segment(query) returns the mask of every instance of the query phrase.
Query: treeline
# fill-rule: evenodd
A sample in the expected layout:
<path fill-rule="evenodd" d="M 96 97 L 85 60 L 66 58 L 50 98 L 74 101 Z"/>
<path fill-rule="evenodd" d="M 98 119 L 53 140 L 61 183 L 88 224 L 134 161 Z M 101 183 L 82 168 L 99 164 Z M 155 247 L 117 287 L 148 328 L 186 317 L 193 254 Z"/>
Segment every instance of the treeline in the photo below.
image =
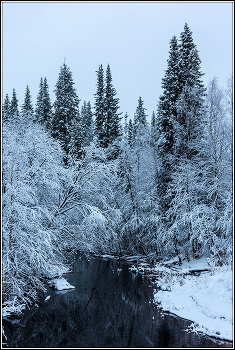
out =
<path fill-rule="evenodd" d="M 122 122 L 117 92 L 113 85 L 110 66 L 104 71 L 101 64 L 97 72 L 97 87 L 94 107 L 88 100 L 81 103 L 76 91 L 71 71 L 65 63 L 61 67 L 55 90 L 55 103 L 51 103 L 47 78 L 41 79 L 35 109 L 34 109 L 28 85 L 20 112 L 14 88 L 11 101 L 7 94 L 2 109 L 3 123 L 2 131 L 3 141 L 2 227 L 3 237 L 3 301 L 8 310 L 15 311 L 36 297 L 36 291 L 43 288 L 43 280 L 59 275 L 67 270 L 65 250 L 81 249 L 86 252 L 122 254 L 142 254 L 158 260 L 175 256 L 180 260 L 207 256 L 211 264 L 232 263 L 232 174 L 233 164 L 232 151 L 233 147 L 232 126 L 232 78 L 228 82 L 227 91 L 222 91 L 215 77 L 206 89 L 203 85 L 199 54 L 189 28 L 186 23 L 178 40 L 175 36 L 171 39 L 166 71 L 162 81 L 162 93 L 149 125 L 143 99 L 139 97 L 133 119 L 126 113 Z"/>

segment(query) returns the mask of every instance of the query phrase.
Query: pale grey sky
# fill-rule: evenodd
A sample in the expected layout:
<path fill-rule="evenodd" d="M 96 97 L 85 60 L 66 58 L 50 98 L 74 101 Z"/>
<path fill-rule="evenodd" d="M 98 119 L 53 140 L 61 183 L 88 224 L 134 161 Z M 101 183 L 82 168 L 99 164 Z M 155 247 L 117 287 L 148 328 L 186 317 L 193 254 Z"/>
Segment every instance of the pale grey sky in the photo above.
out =
<path fill-rule="evenodd" d="M 96 89 L 96 71 L 101 63 L 105 71 L 109 62 L 117 95 L 120 100 L 120 112 L 127 113 L 132 118 L 136 109 L 139 96 L 141 96 L 150 119 L 152 111 L 156 111 L 156 107 L 161 92 L 161 83 L 167 64 L 169 49 L 169 42 L 174 34 L 178 39 L 186 21 L 193 33 L 194 42 L 197 46 L 201 60 L 201 70 L 205 74 L 203 78 L 205 85 L 216 76 L 220 85 L 225 87 L 227 80 L 231 77 L 233 60 L 233 2 L 87 2 L 12 2 L 2 1 L 2 96 L 4 100 L 7 92 L 10 98 L 15 87 L 20 107 L 23 103 L 26 85 L 29 85 L 34 105 L 38 94 L 40 77 L 47 78 L 52 102 L 54 102 L 54 90 L 61 66 L 65 59 L 73 74 L 76 89 L 81 102 L 90 100 L 93 106 Z"/>

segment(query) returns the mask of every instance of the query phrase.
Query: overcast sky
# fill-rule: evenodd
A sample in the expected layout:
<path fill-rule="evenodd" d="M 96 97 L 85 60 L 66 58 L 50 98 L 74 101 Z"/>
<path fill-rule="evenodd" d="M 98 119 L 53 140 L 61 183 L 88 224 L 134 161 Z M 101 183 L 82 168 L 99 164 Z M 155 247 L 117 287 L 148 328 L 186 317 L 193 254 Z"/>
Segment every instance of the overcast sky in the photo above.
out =
<path fill-rule="evenodd" d="M 23 103 L 26 85 L 29 85 L 34 105 L 38 94 L 40 77 L 47 78 L 52 102 L 54 102 L 54 90 L 60 69 L 65 59 L 66 63 L 71 69 L 78 95 L 82 102 L 90 100 L 93 106 L 96 89 L 96 72 L 101 63 L 105 71 L 109 62 L 117 95 L 120 100 L 120 112 L 126 113 L 133 118 L 139 96 L 141 96 L 150 119 L 152 111 L 156 111 L 156 107 L 161 91 L 161 82 L 166 68 L 169 51 L 169 42 L 173 35 L 179 38 L 186 22 L 193 33 L 194 42 L 197 46 L 201 62 L 201 70 L 205 74 L 203 78 L 205 85 L 216 76 L 220 85 L 225 86 L 232 73 L 233 53 L 233 2 L 95 2 L 6 2 L 2 1 L 2 91 L 4 100 L 7 93 L 12 97 L 12 89 L 15 87 L 20 107 Z"/>

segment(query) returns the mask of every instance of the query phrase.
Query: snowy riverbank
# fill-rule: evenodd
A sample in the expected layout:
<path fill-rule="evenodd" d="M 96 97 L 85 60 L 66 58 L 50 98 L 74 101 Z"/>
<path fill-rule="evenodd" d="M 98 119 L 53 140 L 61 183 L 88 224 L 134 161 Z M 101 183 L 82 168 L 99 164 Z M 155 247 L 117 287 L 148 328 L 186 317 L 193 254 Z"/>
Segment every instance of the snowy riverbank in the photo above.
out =
<path fill-rule="evenodd" d="M 208 335 L 232 341 L 233 339 L 233 284 L 231 267 L 214 267 L 213 272 L 209 270 L 207 260 L 205 258 L 190 262 L 183 262 L 181 266 L 175 264 L 171 267 L 167 267 L 167 263 L 163 264 L 157 264 L 154 269 L 157 273 L 161 272 L 162 277 L 155 284 L 162 289 L 155 292 L 154 297 L 155 301 L 158 305 L 162 309 L 193 322 L 189 331 L 202 332 Z M 199 270 L 204 272 L 196 276 L 187 273 Z"/>
<path fill-rule="evenodd" d="M 178 262 L 178 258 L 154 264 L 154 267 L 150 265 L 146 258 L 140 255 L 133 256 L 123 256 L 122 259 L 133 265 L 129 269 L 134 273 L 140 273 L 148 275 L 154 286 L 156 287 L 154 295 L 154 301 L 163 312 L 165 311 L 193 322 L 187 331 L 190 332 L 200 332 L 223 340 L 233 341 L 233 272 L 230 266 L 213 266 L 208 259 L 204 257 L 190 262 L 183 261 L 181 265 Z M 115 259 L 115 257 L 108 255 L 103 255 L 103 258 Z"/>

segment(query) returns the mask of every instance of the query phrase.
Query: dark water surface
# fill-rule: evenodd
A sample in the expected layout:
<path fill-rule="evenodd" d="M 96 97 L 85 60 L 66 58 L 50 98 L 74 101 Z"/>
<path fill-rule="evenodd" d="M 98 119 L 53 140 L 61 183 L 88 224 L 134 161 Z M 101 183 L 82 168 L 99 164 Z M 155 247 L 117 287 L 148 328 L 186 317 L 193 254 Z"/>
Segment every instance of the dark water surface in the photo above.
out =
<path fill-rule="evenodd" d="M 90 260 L 78 255 L 73 264 L 73 273 L 63 276 L 76 288 L 68 291 L 55 291 L 48 289 L 38 307 L 34 307 L 30 310 L 23 313 L 18 323 L 3 320 L 4 329 L 8 339 L 7 346 L 21 348 L 67 348 L 84 348 L 107 347 L 112 348 L 135 347 L 140 348 L 197 347 L 203 348 L 228 347 L 228 343 L 216 342 L 212 339 L 183 331 L 191 322 L 185 321 L 179 318 L 168 315 L 163 315 L 152 303 L 152 289 L 147 280 L 139 274 L 134 274 L 130 272 L 126 263 L 105 259 L 91 258 Z M 44 299 L 50 294 L 49 301 Z"/>

